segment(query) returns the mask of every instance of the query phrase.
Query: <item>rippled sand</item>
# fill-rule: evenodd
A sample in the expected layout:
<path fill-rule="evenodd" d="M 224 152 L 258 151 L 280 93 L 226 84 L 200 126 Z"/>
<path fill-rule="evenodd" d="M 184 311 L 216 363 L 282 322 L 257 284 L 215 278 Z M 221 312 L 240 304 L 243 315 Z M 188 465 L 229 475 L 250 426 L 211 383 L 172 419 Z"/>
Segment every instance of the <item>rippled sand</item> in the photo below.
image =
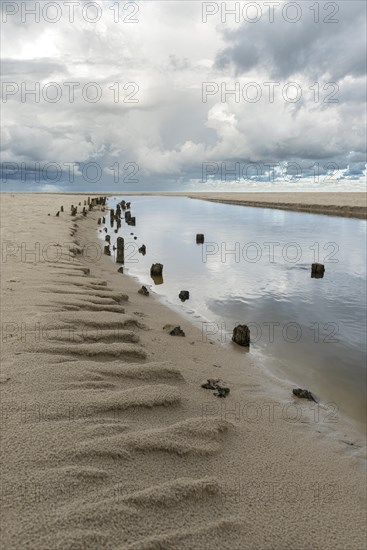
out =
<path fill-rule="evenodd" d="M 98 205 L 86 216 L 70 214 L 71 204 L 83 203 L 85 195 L 1 195 L 2 279 L 2 365 L 1 380 L 3 545 L 6 549 L 211 549 L 361 549 L 365 543 L 364 482 L 364 444 L 341 419 L 329 425 L 322 403 L 315 416 L 315 404 L 295 399 L 288 384 L 271 381 L 241 348 L 226 349 L 203 340 L 201 332 L 150 296 L 141 296 L 135 281 L 119 273 L 109 257 L 100 254 L 97 219 L 104 215 Z M 232 393 L 222 400 L 200 386 L 208 378 L 222 378 Z M 187 335 L 183 338 L 171 336 L 163 328 L 166 324 L 180 325 Z M 55 217 L 62 204 L 65 211 Z"/>

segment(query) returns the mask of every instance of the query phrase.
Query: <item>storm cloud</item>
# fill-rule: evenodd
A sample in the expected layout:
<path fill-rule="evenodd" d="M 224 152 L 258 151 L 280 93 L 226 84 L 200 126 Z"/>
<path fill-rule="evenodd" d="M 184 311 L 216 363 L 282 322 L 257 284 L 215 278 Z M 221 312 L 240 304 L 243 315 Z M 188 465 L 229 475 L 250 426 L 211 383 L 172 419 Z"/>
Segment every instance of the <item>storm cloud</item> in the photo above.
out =
<path fill-rule="evenodd" d="M 2 14 L 2 184 L 3 190 L 70 190 L 103 189 L 107 191 L 211 189 L 241 190 L 295 188 L 360 190 L 364 188 L 366 164 L 365 136 L 366 4 L 362 2 L 318 2 L 318 23 L 308 2 L 296 2 L 303 12 L 298 21 L 291 23 L 283 17 L 284 1 L 274 8 L 274 22 L 270 22 L 263 3 L 257 3 L 264 16 L 254 23 L 229 17 L 222 21 L 222 2 L 211 2 L 213 14 L 203 20 L 204 2 L 120 2 L 104 1 L 76 3 L 73 22 L 65 2 L 59 0 L 60 13 L 51 7 L 36 19 L 23 10 L 25 3 L 29 11 L 35 2 L 1 2 Z M 334 23 L 324 22 L 325 18 L 338 19 Z M 227 9 L 236 3 L 225 2 Z M 83 13 L 86 4 L 94 5 Z M 212 168 L 203 172 L 210 162 Z"/>

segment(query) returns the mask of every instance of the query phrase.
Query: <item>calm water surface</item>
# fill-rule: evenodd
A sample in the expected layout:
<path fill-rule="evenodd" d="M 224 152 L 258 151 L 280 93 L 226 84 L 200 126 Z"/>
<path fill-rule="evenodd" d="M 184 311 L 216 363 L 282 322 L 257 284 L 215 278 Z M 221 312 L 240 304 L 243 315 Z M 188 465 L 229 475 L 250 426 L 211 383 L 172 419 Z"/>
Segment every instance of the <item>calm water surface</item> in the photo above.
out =
<path fill-rule="evenodd" d="M 172 306 L 179 308 L 202 328 L 203 337 L 230 343 L 233 327 L 238 323 L 250 325 L 252 342 L 249 351 L 277 376 L 314 391 L 323 402 L 335 402 L 341 410 L 360 422 L 364 420 L 366 400 L 366 221 L 345 218 L 223 204 L 178 197 L 140 197 L 111 197 L 108 205 L 113 207 L 124 198 L 132 202 L 132 215 L 136 217 L 136 227 L 127 226 L 124 221 L 117 235 L 107 223 L 112 244 L 120 234 L 125 238 L 125 269 Z M 155 285 L 150 276 L 150 266 L 156 262 L 164 264 L 163 284 Z M 311 279 L 310 264 L 315 261 L 324 262 L 326 270 L 324 279 Z M 178 297 L 180 290 L 190 290 L 190 300 L 182 304 Z M 196 233 L 205 233 L 205 245 L 196 245 Z M 139 254 L 136 249 L 143 243 L 147 248 L 146 257 Z"/>

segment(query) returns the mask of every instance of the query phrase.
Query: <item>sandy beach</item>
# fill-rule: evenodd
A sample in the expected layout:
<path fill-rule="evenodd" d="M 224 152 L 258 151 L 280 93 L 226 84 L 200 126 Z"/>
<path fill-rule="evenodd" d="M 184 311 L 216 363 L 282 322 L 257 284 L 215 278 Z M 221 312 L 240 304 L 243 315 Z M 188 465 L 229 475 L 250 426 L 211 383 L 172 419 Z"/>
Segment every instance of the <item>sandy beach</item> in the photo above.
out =
<path fill-rule="evenodd" d="M 275 383 L 242 348 L 204 341 L 202 332 L 153 297 L 138 294 L 139 285 L 104 254 L 96 220 L 107 215 L 98 204 L 84 217 L 81 212 L 85 194 L 2 194 L 1 199 L 2 282 L 2 364 L 0 381 L 2 416 L 2 546 L 7 549 L 68 550 L 107 549 L 146 550 L 223 549 L 300 550 L 319 549 L 362 550 L 366 542 L 365 441 L 347 420 L 337 415 L 332 418 L 326 406 L 295 398 L 288 383 Z M 338 199 L 318 192 L 307 197 L 260 194 L 219 194 L 215 196 L 199 193 L 194 198 L 361 217 L 366 215 L 365 194 L 341 194 Z M 223 400 L 200 386 L 209 378 L 221 379 L 231 393 Z M 170 336 L 165 326 L 182 327 L 186 337 Z M 78 213 L 71 215 L 71 205 L 78 205 Z"/>

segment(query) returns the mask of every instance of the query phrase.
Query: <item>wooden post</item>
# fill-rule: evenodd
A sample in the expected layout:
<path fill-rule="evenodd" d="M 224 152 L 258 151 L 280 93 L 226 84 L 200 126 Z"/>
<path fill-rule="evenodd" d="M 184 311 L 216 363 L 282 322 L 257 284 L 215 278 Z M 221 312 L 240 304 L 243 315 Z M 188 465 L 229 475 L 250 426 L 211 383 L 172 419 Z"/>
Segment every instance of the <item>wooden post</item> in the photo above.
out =
<path fill-rule="evenodd" d="M 117 251 L 116 262 L 122 264 L 124 263 L 124 240 L 122 237 L 118 237 L 117 240 Z"/>
<path fill-rule="evenodd" d="M 323 264 L 317 263 L 313 263 L 311 267 L 311 278 L 323 278 L 324 276 L 325 268 Z"/>
<path fill-rule="evenodd" d="M 151 277 L 158 277 L 162 276 L 163 270 L 163 265 L 159 263 L 158 263 L 151 265 L 151 272 L 150 270 Z"/>
<path fill-rule="evenodd" d="M 239 345 L 243 347 L 249 347 L 250 345 L 250 330 L 247 325 L 238 325 L 234 328 L 233 332 L 232 341 Z"/>

